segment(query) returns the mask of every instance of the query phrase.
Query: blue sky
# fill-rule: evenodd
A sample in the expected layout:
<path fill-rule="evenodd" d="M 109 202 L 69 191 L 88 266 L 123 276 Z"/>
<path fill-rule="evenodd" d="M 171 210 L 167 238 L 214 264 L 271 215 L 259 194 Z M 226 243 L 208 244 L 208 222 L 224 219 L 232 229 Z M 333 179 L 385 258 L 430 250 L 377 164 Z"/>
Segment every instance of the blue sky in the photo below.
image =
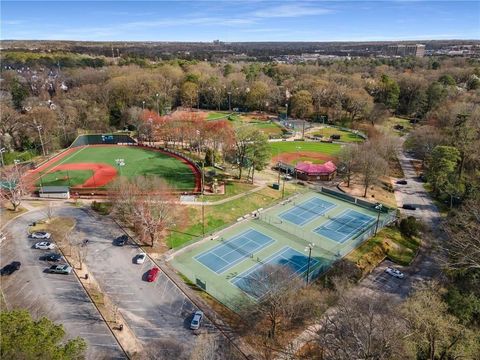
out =
<path fill-rule="evenodd" d="M 474 1 L 328 1 L 271 1 L 251 0 L 235 1 L 63 1 L 59 2 L 39 1 L 2 1 L 1 12 L 1 39 L 25 39 L 115 41 L 210 41 L 217 39 L 224 41 L 355 41 L 388 40 L 453 39 L 480 39 L 480 1 Z"/>

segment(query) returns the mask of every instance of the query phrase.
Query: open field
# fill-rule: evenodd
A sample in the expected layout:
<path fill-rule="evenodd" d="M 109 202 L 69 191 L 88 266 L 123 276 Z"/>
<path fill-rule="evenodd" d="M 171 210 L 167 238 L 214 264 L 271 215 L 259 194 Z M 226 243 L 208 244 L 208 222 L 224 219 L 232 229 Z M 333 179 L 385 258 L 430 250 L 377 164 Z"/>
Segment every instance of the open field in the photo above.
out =
<path fill-rule="evenodd" d="M 249 124 L 253 126 L 270 137 L 279 137 L 283 134 L 282 127 L 275 123 L 269 120 L 260 119 L 254 115 L 242 114 L 223 112 L 207 112 L 207 121 L 222 120 L 226 119 L 231 122 L 233 126 L 239 126 Z"/>
<path fill-rule="evenodd" d="M 341 149 L 341 145 L 328 143 L 297 141 L 283 141 L 279 142 L 271 142 L 269 145 L 273 163 L 280 161 L 294 165 L 298 162 L 303 161 L 309 161 L 313 163 L 323 163 L 330 160 L 335 160 L 335 157 Z"/>
<path fill-rule="evenodd" d="M 323 128 L 314 130 L 314 131 L 309 134 L 311 135 L 318 136 L 322 136 L 328 138 L 332 135 L 336 134 L 341 136 L 339 140 L 336 140 L 336 141 L 352 143 L 359 143 L 364 141 L 364 139 L 352 132 L 347 131 L 332 127 L 325 127 Z"/>
<path fill-rule="evenodd" d="M 36 185 L 50 186 L 56 185 L 98 188 L 105 186 L 119 176 L 130 178 L 137 176 L 157 176 L 164 179 L 173 187 L 178 190 L 193 190 L 196 186 L 196 173 L 192 168 L 193 166 L 182 159 L 173 156 L 169 154 L 144 148 L 133 146 L 102 145 L 74 148 L 69 150 L 62 156 L 55 158 L 32 174 L 36 179 Z M 124 159 L 124 166 L 118 166 L 115 159 Z"/>
<path fill-rule="evenodd" d="M 391 117 L 381 125 L 390 133 L 393 134 L 400 136 L 402 136 L 409 132 L 413 129 L 413 126 L 408 119 L 404 119 L 395 117 Z M 399 125 L 403 126 L 403 130 L 398 130 L 394 129 L 394 125 Z"/>

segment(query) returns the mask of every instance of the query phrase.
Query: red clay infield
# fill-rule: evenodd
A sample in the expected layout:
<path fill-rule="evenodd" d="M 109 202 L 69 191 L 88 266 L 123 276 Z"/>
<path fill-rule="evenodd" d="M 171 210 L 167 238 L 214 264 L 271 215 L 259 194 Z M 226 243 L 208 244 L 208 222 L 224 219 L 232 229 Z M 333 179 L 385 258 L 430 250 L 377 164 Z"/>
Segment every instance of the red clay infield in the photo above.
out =
<path fill-rule="evenodd" d="M 57 166 L 52 170 L 56 171 L 65 170 L 71 171 L 78 170 L 93 170 L 93 176 L 88 179 L 82 184 L 75 187 L 84 187 L 91 188 L 100 187 L 104 186 L 113 180 L 117 175 L 117 170 L 112 166 L 107 164 L 97 163 L 70 163 L 68 164 L 62 164 Z"/>

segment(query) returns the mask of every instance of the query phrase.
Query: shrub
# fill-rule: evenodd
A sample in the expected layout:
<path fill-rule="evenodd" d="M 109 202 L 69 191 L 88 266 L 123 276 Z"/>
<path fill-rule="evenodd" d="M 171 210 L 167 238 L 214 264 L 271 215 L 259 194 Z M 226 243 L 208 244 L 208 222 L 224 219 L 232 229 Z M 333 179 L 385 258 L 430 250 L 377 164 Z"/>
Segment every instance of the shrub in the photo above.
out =
<path fill-rule="evenodd" d="M 408 216 L 408 217 L 401 220 L 400 223 L 399 228 L 402 235 L 411 238 L 418 235 L 419 232 L 421 228 L 421 224 L 417 221 L 415 217 L 411 216 Z"/>

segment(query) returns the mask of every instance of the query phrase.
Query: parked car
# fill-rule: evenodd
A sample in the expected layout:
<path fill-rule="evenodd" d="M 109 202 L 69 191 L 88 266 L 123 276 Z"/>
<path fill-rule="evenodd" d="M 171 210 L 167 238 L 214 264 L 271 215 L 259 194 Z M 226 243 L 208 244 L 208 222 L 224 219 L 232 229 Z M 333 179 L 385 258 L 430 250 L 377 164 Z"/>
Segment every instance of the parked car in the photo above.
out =
<path fill-rule="evenodd" d="M 157 278 L 159 274 L 160 271 L 161 270 L 156 267 L 150 269 L 147 274 L 147 279 L 145 279 L 149 282 L 154 282 Z"/>
<path fill-rule="evenodd" d="M 33 232 L 31 235 L 32 238 L 37 239 L 50 239 L 51 235 L 50 233 L 41 231 L 36 231 L 38 232 Z"/>
<path fill-rule="evenodd" d="M 403 185 L 407 185 L 407 180 L 402 180 L 404 179 L 396 181 L 396 184 Z"/>
<path fill-rule="evenodd" d="M 403 204 L 402 208 L 408 210 L 416 210 L 416 207 L 414 205 L 410 204 Z"/>
<path fill-rule="evenodd" d="M 406 276 L 402 273 L 402 272 L 397 269 L 391 267 L 387 267 L 385 270 L 385 272 L 394 277 L 402 279 Z"/>
<path fill-rule="evenodd" d="M 144 253 L 139 253 L 141 254 L 137 254 L 135 258 L 135 263 L 138 264 L 142 264 L 144 263 L 146 258 L 146 254 Z"/>
<path fill-rule="evenodd" d="M 114 240 L 115 245 L 119 246 L 123 246 L 127 243 L 128 239 L 128 236 L 126 235 L 122 235 L 118 237 Z"/>
<path fill-rule="evenodd" d="M 68 265 L 64 264 L 65 265 L 53 265 L 49 268 L 46 270 L 50 273 L 63 274 L 69 274 L 72 272 L 72 268 Z"/>
<path fill-rule="evenodd" d="M 56 253 L 49 253 L 40 257 L 40 260 L 45 261 L 57 262 L 61 260 L 62 260 L 62 256 L 60 254 Z"/>
<path fill-rule="evenodd" d="M 21 263 L 17 261 L 14 261 L 9 264 L 5 266 L 0 270 L 1 276 L 7 275 L 11 275 L 12 274 L 16 271 L 20 269 L 21 265 Z"/>
<path fill-rule="evenodd" d="M 4 241 L 5 239 L 6 241 L 6 235 L 4 233 L 0 232 L 0 243 Z"/>
<path fill-rule="evenodd" d="M 56 246 L 55 244 L 48 242 L 38 242 L 40 243 L 36 243 L 34 246 L 35 249 L 48 250 L 52 250 L 57 247 Z"/>
<path fill-rule="evenodd" d="M 190 325 L 190 329 L 195 330 L 199 329 L 201 325 L 201 322 L 203 318 L 203 312 L 199 310 L 197 310 L 194 314 Z"/>

